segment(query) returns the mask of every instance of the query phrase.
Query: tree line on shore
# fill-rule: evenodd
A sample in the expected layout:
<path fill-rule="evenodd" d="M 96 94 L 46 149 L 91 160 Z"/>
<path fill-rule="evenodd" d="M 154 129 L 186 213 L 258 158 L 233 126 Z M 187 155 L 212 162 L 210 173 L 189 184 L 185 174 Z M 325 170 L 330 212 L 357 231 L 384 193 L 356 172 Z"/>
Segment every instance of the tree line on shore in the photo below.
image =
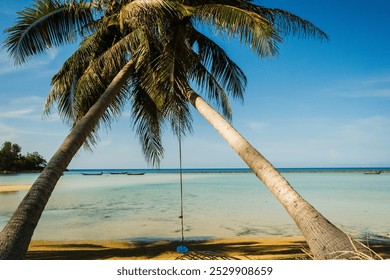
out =
<path fill-rule="evenodd" d="M 3 144 L 0 150 L 0 173 L 8 173 L 31 172 L 37 172 L 43 170 L 47 163 L 45 159 L 37 152 L 28 153 L 24 155 L 21 154 L 21 148 L 18 144 L 7 141 L 3 143 Z"/>

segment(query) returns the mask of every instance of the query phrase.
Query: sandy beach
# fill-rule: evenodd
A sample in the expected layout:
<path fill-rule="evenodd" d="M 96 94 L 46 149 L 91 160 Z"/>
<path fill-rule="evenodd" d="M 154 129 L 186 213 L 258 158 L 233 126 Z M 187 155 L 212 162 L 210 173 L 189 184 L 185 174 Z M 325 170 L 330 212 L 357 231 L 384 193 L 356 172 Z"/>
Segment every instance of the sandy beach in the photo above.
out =
<path fill-rule="evenodd" d="M 125 259 L 142 260 L 146 259 L 163 260 L 173 260 L 187 256 L 176 252 L 176 247 L 181 243 L 167 241 L 145 242 L 109 241 L 96 241 L 91 240 L 81 241 L 58 241 L 39 240 L 31 242 L 27 256 L 28 259 L 115 259 Z M 196 253 L 198 258 L 211 259 L 243 259 L 247 260 L 266 259 L 297 259 L 306 257 L 301 248 L 307 248 L 303 238 L 299 237 L 284 237 L 282 238 L 273 238 L 251 239 L 246 238 L 234 239 L 225 239 L 201 241 L 189 241 L 184 243 L 190 250 L 189 258 Z"/>
<path fill-rule="evenodd" d="M 23 190 L 27 190 L 31 188 L 31 185 L 0 185 L 0 192 L 14 192 Z"/>
<path fill-rule="evenodd" d="M 306 243 L 302 237 L 298 237 L 250 238 L 224 239 L 201 241 L 191 241 L 184 243 L 189 249 L 189 253 L 185 255 L 176 252 L 176 248 L 180 242 L 159 241 L 153 242 L 102 241 L 91 240 L 61 241 L 35 240 L 31 242 L 27 255 L 27 259 L 38 260 L 121 260 L 169 260 L 184 259 L 247 260 L 297 260 L 310 259 L 310 256 L 305 252 L 308 248 Z M 380 244 L 376 243 L 369 246 L 384 259 L 390 259 L 390 244 Z"/>

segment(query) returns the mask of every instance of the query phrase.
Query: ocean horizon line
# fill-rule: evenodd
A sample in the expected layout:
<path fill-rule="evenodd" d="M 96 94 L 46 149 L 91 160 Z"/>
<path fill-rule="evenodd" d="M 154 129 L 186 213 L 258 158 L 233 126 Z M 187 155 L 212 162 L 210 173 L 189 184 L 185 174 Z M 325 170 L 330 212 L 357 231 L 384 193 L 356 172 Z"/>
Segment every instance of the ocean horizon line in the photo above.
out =
<path fill-rule="evenodd" d="M 380 172 L 390 172 L 390 167 L 297 167 L 287 168 L 275 168 L 280 172 L 323 172 Z M 67 173 L 99 172 L 106 173 L 129 173 L 133 172 L 152 173 L 179 173 L 181 168 L 158 168 L 160 169 L 152 168 L 75 168 L 73 169 L 68 169 Z M 218 168 L 210 167 L 208 168 L 182 168 L 182 173 L 252 173 L 252 170 L 249 168 Z"/>

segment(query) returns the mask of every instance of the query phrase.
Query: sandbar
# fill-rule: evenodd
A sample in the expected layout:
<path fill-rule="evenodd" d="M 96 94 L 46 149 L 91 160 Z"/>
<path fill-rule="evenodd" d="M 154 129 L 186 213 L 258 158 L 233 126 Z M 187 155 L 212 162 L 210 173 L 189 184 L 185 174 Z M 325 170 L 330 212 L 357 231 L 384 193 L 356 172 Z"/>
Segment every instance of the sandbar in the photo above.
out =
<path fill-rule="evenodd" d="M 15 192 L 23 190 L 27 190 L 31 188 L 31 185 L 0 185 L 0 192 Z"/>

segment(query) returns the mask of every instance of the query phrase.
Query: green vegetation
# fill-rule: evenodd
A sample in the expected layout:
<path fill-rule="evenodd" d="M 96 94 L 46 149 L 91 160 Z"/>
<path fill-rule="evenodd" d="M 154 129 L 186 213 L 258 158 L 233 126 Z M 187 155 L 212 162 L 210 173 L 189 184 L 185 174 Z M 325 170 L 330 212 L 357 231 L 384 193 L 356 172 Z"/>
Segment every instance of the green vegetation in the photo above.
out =
<path fill-rule="evenodd" d="M 46 165 L 46 160 L 37 152 L 29 153 L 28 152 L 26 156 L 21 154 L 21 147 L 17 144 L 13 144 L 12 142 L 6 141 L 2 146 L 0 152 L 0 172 L 2 173 L 31 172 L 35 172 L 43 170 Z"/>

